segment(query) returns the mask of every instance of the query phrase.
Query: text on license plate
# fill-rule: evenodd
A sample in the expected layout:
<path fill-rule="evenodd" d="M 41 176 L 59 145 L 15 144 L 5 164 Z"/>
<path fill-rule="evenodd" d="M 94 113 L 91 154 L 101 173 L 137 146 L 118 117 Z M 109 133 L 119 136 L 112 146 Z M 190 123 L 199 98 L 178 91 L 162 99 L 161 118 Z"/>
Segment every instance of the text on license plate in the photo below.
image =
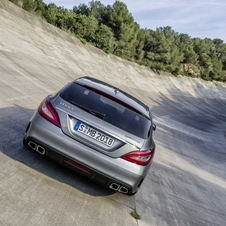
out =
<path fill-rule="evenodd" d="M 75 125 L 74 128 L 75 130 L 80 132 L 100 142 L 110 147 L 113 145 L 114 141 L 114 139 L 98 131 L 97 130 L 86 125 L 81 122 L 78 121 Z"/>

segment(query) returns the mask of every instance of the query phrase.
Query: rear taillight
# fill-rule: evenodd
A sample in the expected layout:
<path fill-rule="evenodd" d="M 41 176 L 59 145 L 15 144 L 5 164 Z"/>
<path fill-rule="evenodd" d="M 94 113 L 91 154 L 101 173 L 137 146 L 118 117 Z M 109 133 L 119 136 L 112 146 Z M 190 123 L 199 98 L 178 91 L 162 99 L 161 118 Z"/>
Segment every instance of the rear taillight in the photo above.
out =
<path fill-rule="evenodd" d="M 123 159 L 136 164 L 144 166 L 149 164 L 152 159 L 154 155 L 155 150 L 153 149 L 149 149 L 151 150 L 141 151 L 137 151 L 131 152 L 121 157 L 123 158 Z"/>
<path fill-rule="evenodd" d="M 53 107 L 50 101 L 50 98 L 48 97 L 44 99 L 40 105 L 38 109 L 39 114 L 47 120 L 57 126 L 60 127 L 60 121 L 57 113 Z"/>

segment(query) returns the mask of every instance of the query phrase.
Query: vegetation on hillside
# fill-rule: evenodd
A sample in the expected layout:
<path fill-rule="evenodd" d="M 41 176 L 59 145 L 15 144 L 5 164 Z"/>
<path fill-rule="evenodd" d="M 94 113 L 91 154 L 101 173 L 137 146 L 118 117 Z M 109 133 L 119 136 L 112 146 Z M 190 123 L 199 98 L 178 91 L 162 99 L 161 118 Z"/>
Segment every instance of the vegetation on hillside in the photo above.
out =
<path fill-rule="evenodd" d="M 226 45 L 221 39 L 197 38 L 192 38 L 187 34 L 180 33 L 176 32 L 169 26 L 157 28 L 155 31 L 150 29 L 143 29 L 135 22 L 133 17 L 124 3 L 120 1 L 116 0 L 114 4 L 105 6 L 99 1 L 92 0 L 88 5 L 82 4 L 75 6 L 71 9 L 57 6 L 53 3 L 47 5 L 41 0 L 9 0 L 15 4 L 43 19 L 51 24 L 69 32 L 79 38 L 83 43 L 87 42 L 101 49 L 107 53 L 111 53 L 126 59 L 146 66 L 157 72 L 164 71 L 176 75 L 180 74 L 193 77 L 198 77 L 210 81 L 214 80 L 219 81 L 226 82 Z"/>

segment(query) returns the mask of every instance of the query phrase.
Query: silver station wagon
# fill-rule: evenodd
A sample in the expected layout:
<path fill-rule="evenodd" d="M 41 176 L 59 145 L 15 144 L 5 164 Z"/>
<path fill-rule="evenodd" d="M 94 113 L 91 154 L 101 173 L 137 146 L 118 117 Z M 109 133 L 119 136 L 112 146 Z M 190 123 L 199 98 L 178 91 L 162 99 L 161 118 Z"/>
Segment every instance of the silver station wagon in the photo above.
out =
<path fill-rule="evenodd" d="M 57 94 L 47 96 L 41 103 L 28 123 L 23 142 L 24 146 L 34 150 L 41 154 L 54 159 L 66 166 L 115 191 L 130 195 L 135 194 L 138 190 L 146 176 L 153 160 L 155 152 L 155 144 L 153 140 L 153 132 L 156 128 L 152 120 L 149 108 L 142 102 L 121 90 L 106 83 L 90 77 L 81 77 L 63 87 Z"/>

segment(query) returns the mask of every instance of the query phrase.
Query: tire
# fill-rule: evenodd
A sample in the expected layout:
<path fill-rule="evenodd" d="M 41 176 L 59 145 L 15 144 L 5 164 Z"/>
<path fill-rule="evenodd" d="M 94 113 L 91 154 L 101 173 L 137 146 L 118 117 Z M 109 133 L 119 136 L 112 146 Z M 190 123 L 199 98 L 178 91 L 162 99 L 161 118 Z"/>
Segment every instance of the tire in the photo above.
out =
<path fill-rule="evenodd" d="M 129 196 L 134 196 L 137 192 L 138 191 L 132 193 L 128 193 Z"/>
<path fill-rule="evenodd" d="M 23 139 L 23 143 L 24 147 L 28 148 L 29 150 L 29 147 L 24 137 Z"/>

